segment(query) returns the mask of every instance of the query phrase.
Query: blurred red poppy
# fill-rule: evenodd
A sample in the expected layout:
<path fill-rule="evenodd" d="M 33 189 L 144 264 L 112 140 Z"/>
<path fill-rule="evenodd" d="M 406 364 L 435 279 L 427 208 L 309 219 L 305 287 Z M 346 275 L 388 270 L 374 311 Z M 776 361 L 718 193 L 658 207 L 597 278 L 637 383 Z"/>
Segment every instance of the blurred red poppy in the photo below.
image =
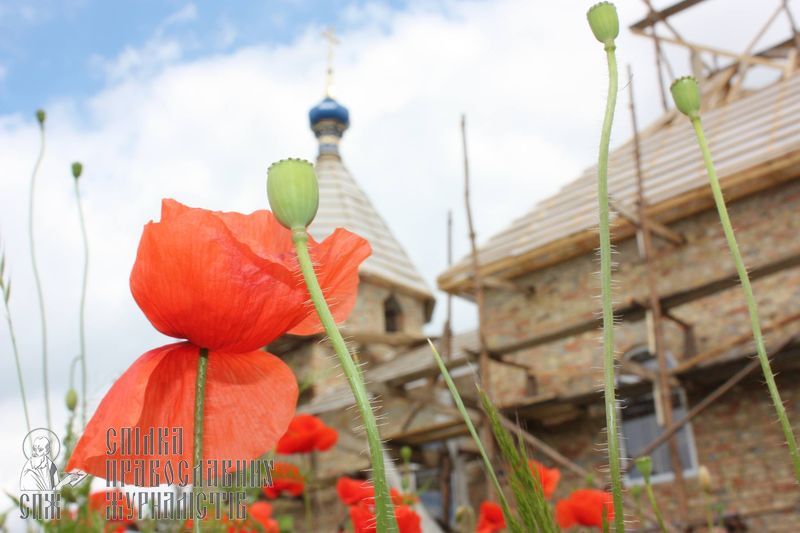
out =
<path fill-rule="evenodd" d="M 345 505 L 349 506 L 357 504 L 365 500 L 374 499 L 374 488 L 371 482 L 344 476 L 338 479 L 336 487 L 337 493 L 339 498 Z"/>
<path fill-rule="evenodd" d="M 362 480 L 343 476 L 338 479 L 336 489 L 340 500 L 347 506 L 355 505 L 359 503 L 365 502 L 373 506 L 375 497 L 373 484 L 367 480 Z M 394 488 L 390 488 L 390 495 L 392 502 L 395 506 L 404 505 L 413 505 L 418 501 L 418 497 L 414 494 L 410 493 L 402 493 Z"/>
<path fill-rule="evenodd" d="M 309 453 L 313 451 L 327 451 L 338 441 L 338 434 L 336 430 L 325 425 L 321 419 L 311 414 L 297 414 L 290 423 L 286 433 L 282 436 L 277 445 L 277 453 L 282 454 Z"/>
<path fill-rule="evenodd" d="M 593 489 L 582 489 L 574 491 L 567 499 L 559 500 L 556 505 L 556 520 L 561 528 L 566 528 L 576 525 L 602 528 L 603 522 L 603 513 L 606 513 L 605 519 L 608 524 L 614 519 L 614 512 L 612 495 L 604 491 Z"/>
<path fill-rule="evenodd" d="M 298 391 L 296 381 L 287 364 L 260 349 L 283 333 L 311 334 L 321 330 L 297 266 L 290 234 L 267 210 L 246 215 L 189 208 L 173 200 L 163 200 L 161 222 L 146 224 L 130 279 L 133 296 L 152 324 L 164 334 L 189 341 L 160 347 L 143 355 L 114 383 L 87 426 L 68 463 L 67 470 L 79 469 L 99 477 L 108 476 L 107 461 L 138 463 L 148 475 L 136 477 L 136 471 L 117 472 L 117 480 L 146 486 L 166 482 L 167 470 L 178 473 L 182 462 L 192 465 L 194 390 L 200 348 L 209 350 L 204 417 L 203 460 L 252 460 L 273 449 L 294 416 Z M 355 303 L 359 264 L 371 253 L 368 242 L 340 228 L 320 244 L 309 238 L 310 251 L 321 284 L 337 320 L 344 320 Z M 123 427 L 145 434 L 155 428 L 181 428 L 184 436 L 182 449 L 157 457 L 121 447 L 107 454 L 107 435 L 119 437 Z M 161 476 L 149 476 L 152 467 Z"/>
<path fill-rule="evenodd" d="M 284 492 L 293 497 L 301 496 L 305 488 L 305 480 L 299 469 L 296 465 L 290 463 L 276 462 L 272 471 L 272 485 L 263 487 L 264 494 L 270 499 L 276 499 Z"/>
<path fill-rule="evenodd" d="M 349 511 L 351 521 L 354 529 L 354 533 L 376 533 L 376 521 L 374 513 L 374 506 L 365 501 L 363 501 L 355 505 L 350 506 Z M 396 521 L 398 525 L 399 533 L 422 533 L 421 524 L 421 520 L 418 514 L 408 505 L 398 505 L 394 507 Z"/>
<path fill-rule="evenodd" d="M 246 520 L 236 522 L 229 526 L 228 533 L 280 533 L 280 528 L 278 522 L 272 516 L 272 506 L 268 502 L 262 501 L 257 501 L 248 506 L 248 516 Z"/>
<path fill-rule="evenodd" d="M 476 528 L 476 533 L 493 533 L 503 530 L 506 526 L 504 515 L 501 507 L 495 502 L 485 501 L 480 504 L 478 521 Z"/>
<path fill-rule="evenodd" d="M 539 480 L 543 489 L 543 494 L 546 499 L 550 499 L 555 491 L 561 476 L 560 470 L 556 468 L 549 468 L 534 460 L 529 460 L 528 464 L 531 471 L 535 478 Z"/>

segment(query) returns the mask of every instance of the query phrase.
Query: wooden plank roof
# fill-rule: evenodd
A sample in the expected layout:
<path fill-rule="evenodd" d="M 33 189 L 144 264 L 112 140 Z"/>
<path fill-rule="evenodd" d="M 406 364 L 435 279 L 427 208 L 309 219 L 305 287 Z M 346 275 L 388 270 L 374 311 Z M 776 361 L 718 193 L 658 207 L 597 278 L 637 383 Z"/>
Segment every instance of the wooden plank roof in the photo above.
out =
<path fill-rule="evenodd" d="M 748 180 L 756 180 L 768 172 L 775 172 L 785 165 L 796 164 L 800 155 L 800 73 L 722 107 L 710 110 L 702 116 L 722 185 L 746 175 Z M 596 190 L 596 166 L 591 166 L 579 177 L 517 219 L 506 229 L 490 238 L 478 251 L 482 274 L 507 277 L 551 265 L 592 249 L 596 244 L 597 209 Z M 649 212 L 664 223 L 692 213 L 675 210 L 675 204 L 694 191 L 708 191 L 708 185 L 704 165 L 689 122 L 672 111 L 640 135 L 644 192 Z M 636 174 L 632 140 L 611 151 L 609 162 L 609 194 L 614 201 L 623 205 L 633 205 L 636 197 Z M 469 258 L 465 257 L 437 278 L 439 287 L 450 292 L 468 291 L 471 267 Z M 621 228 L 629 224 L 612 214 L 614 227 Z M 660 205 L 671 210 L 664 218 L 658 216 Z M 617 238 L 631 236 L 632 228 L 627 231 L 617 231 Z M 532 175 L 530 179 L 547 179 L 547 176 Z M 570 253 L 563 251 L 568 246 L 576 247 Z"/>
<path fill-rule="evenodd" d="M 360 272 L 363 276 L 403 289 L 425 299 L 432 300 L 433 296 L 428 286 L 415 267 L 404 249 L 396 239 L 384 220 L 343 164 L 339 157 L 322 155 L 317 161 L 316 166 L 320 190 L 320 206 L 316 217 L 309 230 L 313 237 L 318 240 L 322 239 L 339 227 L 343 227 L 367 239 L 372 247 L 372 254 L 362 265 Z"/>

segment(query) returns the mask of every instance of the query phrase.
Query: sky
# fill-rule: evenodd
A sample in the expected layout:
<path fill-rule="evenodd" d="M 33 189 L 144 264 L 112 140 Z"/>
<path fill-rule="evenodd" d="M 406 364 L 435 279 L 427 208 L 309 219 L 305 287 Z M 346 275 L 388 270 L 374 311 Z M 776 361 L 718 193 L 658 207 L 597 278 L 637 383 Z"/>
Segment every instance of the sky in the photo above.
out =
<path fill-rule="evenodd" d="M 455 257 L 468 253 L 464 213 L 459 117 L 467 115 L 478 241 L 485 241 L 572 179 L 595 160 L 607 81 L 604 52 L 587 27 L 584 14 L 591 1 L 548 2 L 527 0 L 417 1 L 275 1 L 269 2 L 44 0 L 0 2 L 0 236 L 13 289 L 10 303 L 34 425 L 44 425 L 40 330 L 28 245 L 28 184 L 39 145 L 35 109 L 47 110 L 46 154 L 36 184 L 34 232 L 46 303 L 51 363 L 49 374 L 55 427 L 63 427 L 70 361 L 77 355 L 82 248 L 70 163 L 82 160 L 85 171 L 80 181 L 91 250 L 87 308 L 87 357 L 90 365 L 89 402 L 94 407 L 112 382 L 143 352 L 170 342 L 149 324 L 129 294 L 128 279 L 143 224 L 158 217 L 161 198 L 170 197 L 196 207 L 245 212 L 266 208 L 265 175 L 270 162 L 287 157 L 315 158 L 317 144 L 307 125 L 307 111 L 323 97 L 326 55 L 322 29 L 334 25 L 341 42 L 335 54 L 335 96 L 351 110 L 351 127 L 340 146 L 344 161 L 431 286 L 445 267 L 446 212 L 453 210 Z M 686 38 L 740 52 L 779 1 L 711 0 L 674 19 Z M 619 0 L 622 31 L 617 45 L 620 66 L 632 65 L 639 122 L 644 126 L 661 114 L 651 41 L 632 35 L 626 28 L 645 14 L 642 1 Z M 4 420 L 0 444 L 0 487 L 13 491 L 24 459 L 19 450 L 25 431 L 7 328 L 0 329 L 0 408 Z M 612 143 L 622 143 L 631 135 L 626 82 L 624 73 Z M 460 302 L 453 315 L 457 332 L 475 326 L 475 308 Z M 689 74 L 687 56 L 677 48 L 667 48 L 678 75 Z M 428 333 L 440 332 L 444 307 L 442 295 Z M 778 25 L 761 42 L 786 37 L 786 28 Z"/>

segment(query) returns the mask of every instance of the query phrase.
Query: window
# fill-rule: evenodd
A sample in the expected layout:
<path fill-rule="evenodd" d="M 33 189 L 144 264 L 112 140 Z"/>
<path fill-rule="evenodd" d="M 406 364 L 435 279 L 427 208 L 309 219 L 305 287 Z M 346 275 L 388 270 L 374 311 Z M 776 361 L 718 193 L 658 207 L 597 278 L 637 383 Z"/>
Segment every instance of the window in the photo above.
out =
<path fill-rule="evenodd" d="M 663 432 L 664 427 L 658 424 L 658 416 L 655 398 L 657 383 L 650 390 L 627 396 L 621 395 L 621 422 L 623 456 L 634 457 Z M 695 475 L 697 468 L 697 457 L 691 425 L 687 423 L 675 435 L 678 445 L 680 459 L 686 476 Z M 653 473 L 651 478 L 654 483 L 671 481 L 674 477 L 670 460 L 668 443 L 664 443 L 650 454 L 653 461 Z M 651 372 L 657 371 L 658 367 L 657 360 L 647 349 L 637 348 L 625 354 L 625 360 L 638 365 Z M 673 421 L 682 418 L 687 413 L 687 404 L 685 392 L 679 388 L 673 388 L 671 397 L 673 412 Z M 643 382 L 643 378 L 637 375 L 623 371 L 618 379 L 621 385 L 631 385 Z M 641 482 L 641 475 L 636 468 L 631 468 L 626 477 L 626 482 L 634 484 Z M 668 353 L 667 360 L 670 367 L 674 366 L 674 361 Z"/>
<path fill-rule="evenodd" d="M 402 331 L 402 310 L 398 301 L 394 295 L 390 295 L 384 302 L 383 306 L 384 308 L 384 316 L 385 332 L 390 333 Z"/>

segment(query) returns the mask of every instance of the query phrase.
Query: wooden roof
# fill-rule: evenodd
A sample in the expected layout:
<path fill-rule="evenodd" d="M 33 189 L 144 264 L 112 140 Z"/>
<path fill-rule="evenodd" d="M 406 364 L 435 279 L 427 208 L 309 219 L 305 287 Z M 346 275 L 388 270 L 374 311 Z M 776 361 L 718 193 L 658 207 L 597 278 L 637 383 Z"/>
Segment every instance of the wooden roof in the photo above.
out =
<path fill-rule="evenodd" d="M 798 177 L 800 166 L 800 73 L 729 104 L 703 113 L 703 121 L 726 196 L 731 199 L 772 186 L 779 181 Z M 596 166 L 591 166 L 579 177 L 514 221 L 508 228 L 489 239 L 478 251 L 482 275 L 508 278 L 546 267 L 591 251 L 597 246 Z M 640 135 L 644 191 L 648 215 L 664 224 L 712 207 L 705 168 L 689 121 L 671 111 Z M 609 192 L 613 202 L 625 206 L 634 206 L 636 194 L 636 176 L 633 143 L 629 141 L 611 152 L 609 160 Z M 469 257 L 465 257 L 437 278 L 439 287 L 449 292 L 464 293 L 471 291 L 471 266 Z M 612 226 L 615 240 L 629 238 L 636 230 L 630 222 L 612 213 Z M 546 176 L 531 175 L 530 179 L 550 179 Z M 618 107 L 618 118 L 624 112 Z"/>
<path fill-rule="evenodd" d="M 315 221 L 309 226 L 309 231 L 315 239 L 321 240 L 339 227 L 343 227 L 367 239 L 372 247 L 372 254 L 362 265 L 360 272 L 363 276 L 376 282 L 403 289 L 426 300 L 432 300 L 433 296 L 428 286 L 415 267 L 404 249 L 396 239 L 379 213 L 345 167 L 338 155 L 322 155 L 317 159 L 316 168 L 320 190 L 320 205 Z"/>

